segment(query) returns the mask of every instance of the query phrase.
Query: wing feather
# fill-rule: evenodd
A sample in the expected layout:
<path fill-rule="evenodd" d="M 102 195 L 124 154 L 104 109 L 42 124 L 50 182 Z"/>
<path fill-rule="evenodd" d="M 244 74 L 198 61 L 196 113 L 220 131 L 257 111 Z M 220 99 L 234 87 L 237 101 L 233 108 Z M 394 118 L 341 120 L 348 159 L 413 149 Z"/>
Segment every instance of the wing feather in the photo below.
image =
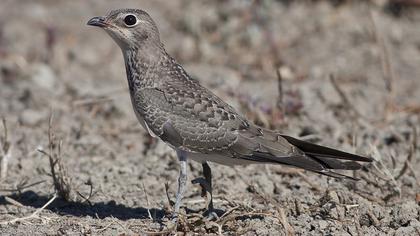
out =
<path fill-rule="evenodd" d="M 137 111 L 139 111 L 149 129 L 163 140 L 172 146 L 193 152 L 212 153 L 218 152 L 227 153 L 227 149 L 235 143 L 237 139 L 237 135 L 234 131 L 248 125 L 244 119 L 234 112 L 233 108 L 229 107 L 214 95 L 207 92 L 203 93 L 187 91 L 183 89 L 172 87 L 163 89 L 149 88 L 138 90 L 135 94 L 133 103 Z"/>
<path fill-rule="evenodd" d="M 360 156 L 306 142 L 268 130 L 264 130 L 250 123 L 230 106 L 196 82 L 188 81 L 188 86 L 176 83 L 165 83 L 162 88 L 146 88 L 137 90 L 133 97 L 133 102 L 136 111 L 140 114 L 151 131 L 172 146 L 187 151 L 208 154 L 221 154 L 227 158 L 237 158 L 260 163 L 275 163 L 293 166 L 305 169 L 329 176 L 343 178 L 341 174 L 330 171 L 330 169 L 341 169 L 354 170 L 363 167 L 356 161 L 371 161 L 370 158 Z"/>

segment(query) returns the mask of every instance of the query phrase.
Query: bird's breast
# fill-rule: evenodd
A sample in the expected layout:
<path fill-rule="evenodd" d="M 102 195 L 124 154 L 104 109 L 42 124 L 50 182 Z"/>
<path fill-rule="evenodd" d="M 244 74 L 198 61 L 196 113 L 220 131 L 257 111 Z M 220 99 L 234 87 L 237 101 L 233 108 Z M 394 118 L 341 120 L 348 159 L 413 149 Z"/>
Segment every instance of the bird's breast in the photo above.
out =
<path fill-rule="evenodd" d="M 153 137 L 158 137 L 149 127 L 145 121 L 145 120 L 143 116 L 145 115 L 143 114 L 137 109 L 136 102 L 134 98 L 134 94 L 132 92 L 130 95 L 133 109 L 136 116 L 139 122 L 144 129 Z"/>

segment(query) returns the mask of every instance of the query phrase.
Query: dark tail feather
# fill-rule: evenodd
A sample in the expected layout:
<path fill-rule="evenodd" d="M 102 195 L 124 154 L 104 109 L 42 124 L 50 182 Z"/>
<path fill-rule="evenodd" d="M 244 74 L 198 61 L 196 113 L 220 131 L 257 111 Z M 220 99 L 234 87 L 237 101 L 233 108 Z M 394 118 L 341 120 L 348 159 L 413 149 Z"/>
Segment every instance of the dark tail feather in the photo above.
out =
<path fill-rule="evenodd" d="M 274 163 L 292 166 L 304 169 L 331 177 L 340 178 L 354 179 L 354 178 L 331 171 L 335 169 L 348 170 L 357 170 L 363 167 L 357 162 L 372 162 L 373 159 L 318 145 L 307 142 L 285 135 L 280 135 L 271 131 L 264 131 L 263 136 L 254 136 L 248 137 L 246 133 L 242 135 L 237 143 L 236 149 L 241 154 L 241 158 L 256 162 L 267 163 Z M 292 149 L 291 145 L 297 148 Z"/>
<path fill-rule="evenodd" d="M 354 178 L 346 175 L 345 175 L 331 171 L 330 169 L 336 169 L 353 170 L 360 169 L 361 165 L 353 161 L 349 161 L 345 162 L 337 160 L 328 159 L 324 160 L 311 156 L 307 155 L 296 156 L 286 157 L 277 157 L 267 153 L 256 152 L 251 156 L 246 156 L 242 157 L 242 158 L 254 161 L 266 163 L 269 162 L 281 164 L 301 168 L 307 170 L 327 176 L 342 179 L 358 180 Z"/>
<path fill-rule="evenodd" d="M 352 170 L 357 170 L 362 168 L 362 165 L 354 161 L 349 161 L 337 160 L 335 159 L 316 156 L 309 154 L 305 153 L 305 154 L 318 162 L 328 169 L 333 169 Z"/>
<path fill-rule="evenodd" d="M 270 162 L 284 164 L 301 168 L 335 178 L 357 180 L 355 178 L 331 171 L 332 169 L 351 170 L 357 170 L 362 168 L 362 165 L 357 162 L 372 162 L 371 158 L 361 156 L 318 145 L 303 141 L 289 136 L 280 135 L 291 144 L 295 146 L 305 154 L 301 155 L 282 157 L 270 152 L 266 153 L 258 152 L 254 152 L 253 155 L 247 158 L 255 161 Z"/>
<path fill-rule="evenodd" d="M 355 181 L 358 181 L 359 179 L 349 176 L 335 172 L 327 170 L 326 171 L 316 172 L 317 173 L 327 176 L 339 179 L 347 179 Z"/>
<path fill-rule="evenodd" d="M 302 150 L 305 154 L 314 158 L 318 159 L 328 165 L 331 165 L 332 169 L 344 169 L 342 168 L 335 168 L 332 166 L 339 165 L 343 165 L 344 162 L 337 161 L 336 159 L 349 160 L 354 162 L 347 162 L 354 166 L 353 168 L 357 167 L 356 166 L 354 161 L 367 162 L 372 162 L 373 159 L 345 152 L 330 148 L 303 141 L 286 135 L 280 135 L 284 138 L 290 143 L 295 146 Z M 358 169 L 360 168 L 360 163 Z"/>

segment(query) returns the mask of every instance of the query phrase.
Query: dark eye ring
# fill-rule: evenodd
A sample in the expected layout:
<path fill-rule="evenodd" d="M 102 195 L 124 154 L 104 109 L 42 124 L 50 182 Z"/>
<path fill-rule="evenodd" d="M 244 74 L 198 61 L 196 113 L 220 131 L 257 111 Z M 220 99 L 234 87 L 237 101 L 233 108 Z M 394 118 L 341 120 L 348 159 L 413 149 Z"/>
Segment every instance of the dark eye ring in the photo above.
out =
<path fill-rule="evenodd" d="M 127 26 L 133 26 L 137 23 L 137 19 L 136 16 L 132 15 L 127 15 L 126 17 L 125 15 L 124 22 Z"/>

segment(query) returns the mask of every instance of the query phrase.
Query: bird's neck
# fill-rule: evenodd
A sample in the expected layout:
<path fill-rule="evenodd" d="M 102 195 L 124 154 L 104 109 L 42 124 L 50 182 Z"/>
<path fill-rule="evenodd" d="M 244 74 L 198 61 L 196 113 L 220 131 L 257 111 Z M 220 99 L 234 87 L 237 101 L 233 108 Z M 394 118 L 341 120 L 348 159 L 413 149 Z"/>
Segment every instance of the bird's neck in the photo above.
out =
<path fill-rule="evenodd" d="M 140 89 L 145 88 L 156 87 L 156 84 L 159 79 L 159 71 L 161 71 L 163 65 L 169 63 L 171 59 L 168 55 L 163 48 L 154 48 L 151 47 L 147 48 L 136 48 L 124 50 L 123 51 L 125 62 L 128 84 L 129 84 L 130 92 L 134 92 Z"/>

